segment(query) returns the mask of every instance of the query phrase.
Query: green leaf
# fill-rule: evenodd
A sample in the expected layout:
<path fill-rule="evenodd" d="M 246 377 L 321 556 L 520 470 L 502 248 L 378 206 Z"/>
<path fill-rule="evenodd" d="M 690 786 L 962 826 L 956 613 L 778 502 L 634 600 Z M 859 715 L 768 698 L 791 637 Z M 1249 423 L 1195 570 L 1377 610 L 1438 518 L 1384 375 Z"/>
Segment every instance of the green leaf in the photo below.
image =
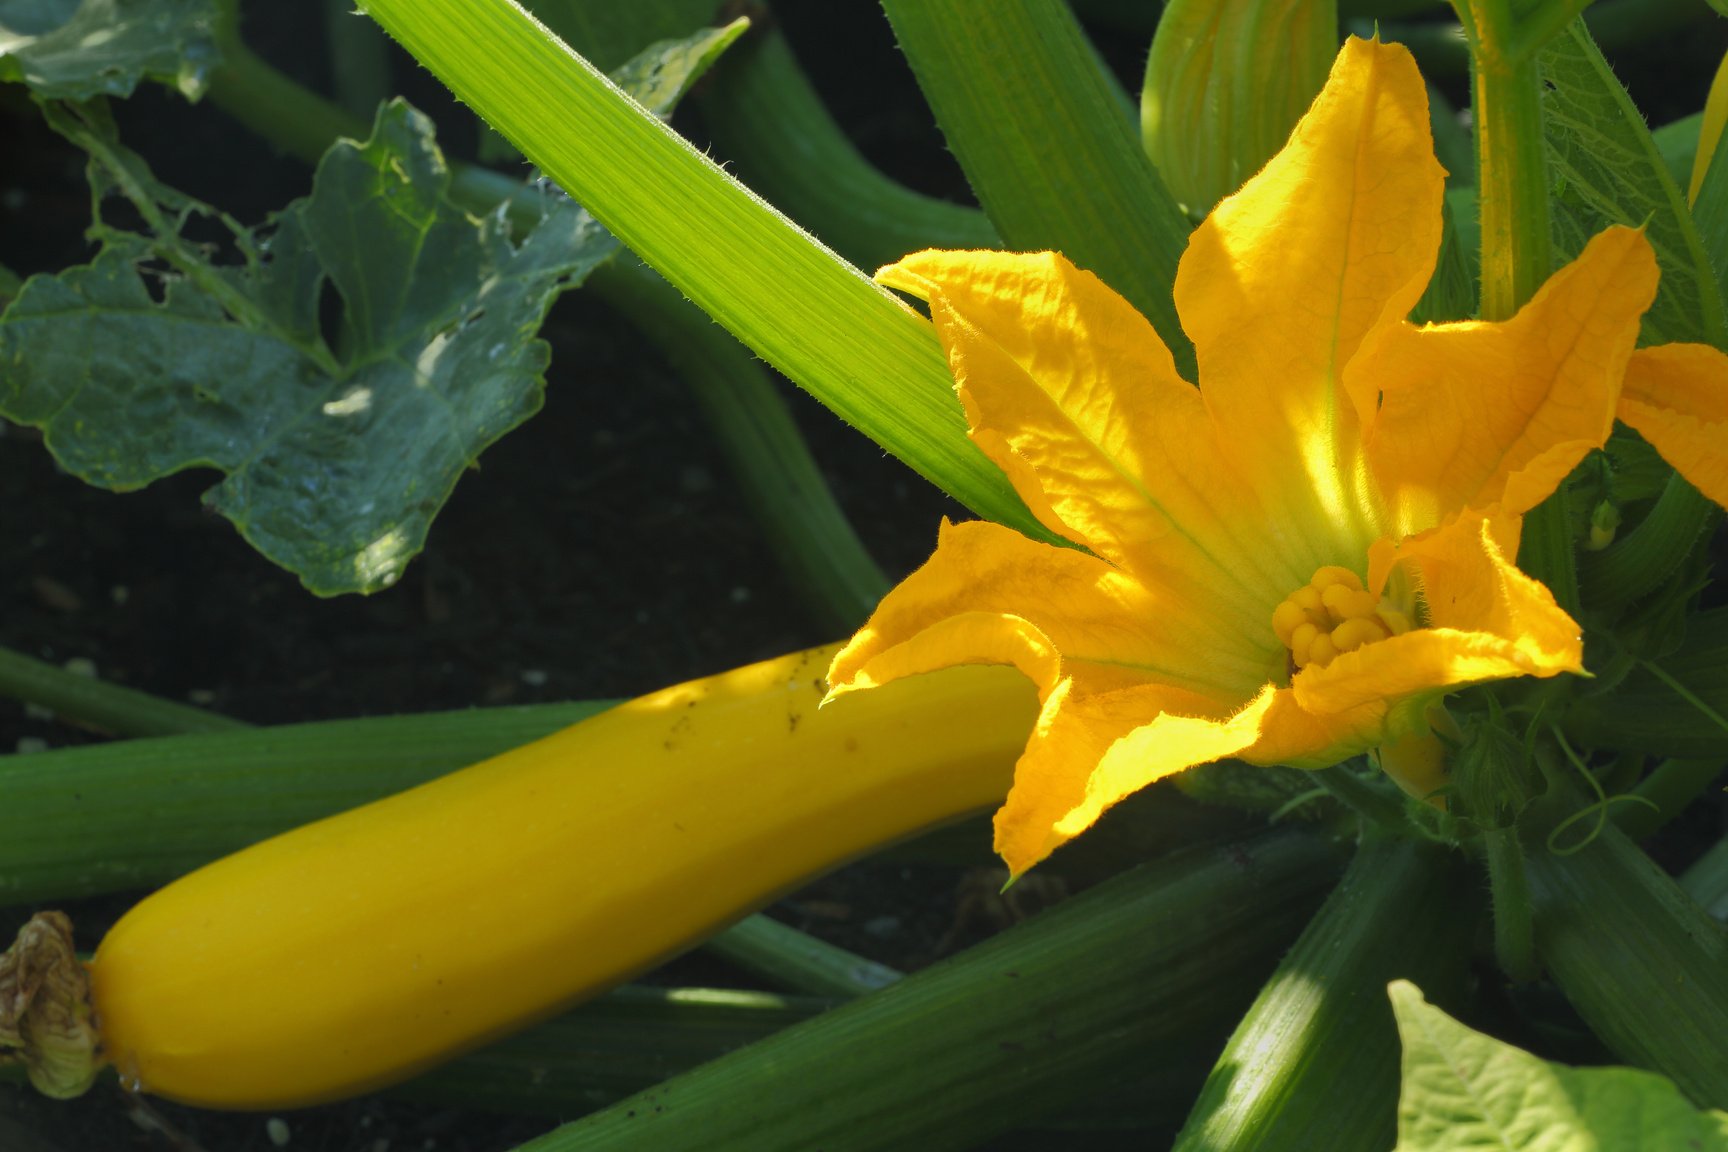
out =
<path fill-rule="evenodd" d="M 367 0 L 365 10 L 422 63 L 676 287 L 756 353 L 878 443 L 978 513 L 1037 537 L 1050 538 L 996 467 L 971 443 L 941 346 L 927 320 L 827 250 L 659 121 L 622 97 L 593 67 L 559 43 L 517 6 L 500 0 Z"/>
<path fill-rule="evenodd" d="M 40 98 L 82 100 L 101 95 L 128 96 L 144 78 L 172 85 L 193 100 L 202 95 L 218 56 L 214 34 L 217 0 L 0 0 L 0 81 L 22 81 Z"/>
<path fill-rule="evenodd" d="M 1540 54 L 1547 91 L 1543 107 L 1549 165 L 1556 187 L 1553 209 L 1553 234 L 1557 260 L 1576 257 L 1589 237 L 1611 224 L 1645 226 L 1662 271 L 1657 298 L 1644 319 L 1642 342 L 1699 341 L 1728 347 L 1723 298 L 1680 187 L 1673 178 L 1639 111 L 1613 74 L 1581 21 L 1576 21 Z"/>
<path fill-rule="evenodd" d="M 320 595 L 381 590 L 397 579 L 461 474 L 484 448 L 539 409 L 548 352 L 534 334 L 553 299 L 616 250 L 616 243 L 574 204 L 549 194 L 544 220 L 518 247 L 501 215 L 475 221 L 445 199 L 449 174 L 426 119 L 399 101 L 382 108 L 370 141 L 337 143 L 317 169 L 313 193 L 250 232 L 154 181 L 143 161 L 120 146 L 103 116 L 48 107 L 51 124 L 90 152 L 93 188 L 120 190 L 152 227 L 149 237 L 95 225 L 103 247 L 91 264 L 29 281 L 0 323 L 0 415 L 40 427 L 61 465 L 92 484 L 125 491 L 192 467 L 214 467 L 227 475 L 204 499 L 233 522 L 253 545 Z M 215 265 L 187 229 L 219 222 L 241 258 L 238 264 Z M 327 283 L 340 298 L 344 311 L 334 349 L 320 332 L 320 294 Z"/>
<path fill-rule="evenodd" d="M 1703 1152 L 1728 1151 L 1728 1113 L 1696 1110 L 1669 1080 L 1653 1073 L 1627 1068 L 1571 1068 L 1545 1061 L 1466 1027 L 1426 1003 L 1416 985 L 1396 980 L 1388 988 L 1404 1045 L 1398 1152 L 1515 1152 L 1522 1149 L 1611 1149 L 1615 1152 L 1668 1152 L 1675 1149 Z"/>

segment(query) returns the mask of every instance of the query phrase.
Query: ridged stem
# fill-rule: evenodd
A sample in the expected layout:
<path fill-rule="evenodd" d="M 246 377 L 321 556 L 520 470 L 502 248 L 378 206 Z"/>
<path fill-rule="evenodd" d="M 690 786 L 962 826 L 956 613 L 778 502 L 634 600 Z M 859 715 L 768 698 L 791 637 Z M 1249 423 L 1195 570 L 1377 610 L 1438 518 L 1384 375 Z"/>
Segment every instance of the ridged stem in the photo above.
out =
<path fill-rule="evenodd" d="M 8 649 L 0 648 L 0 695 L 48 708 L 64 720 L 116 736 L 155 736 L 177 733 L 226 731 L 248 727 L 244 722 L 86 676 L 80 675 Z"/>
<path fill-rule="evenodd" d="M 706 945 L 707 951 L 780 987 L 807 995 L 850 999 L 873 992 L 897 982 L 904 975 L 894 968 L 866 959 L 765 916 L 755 916 L 714 938 Z"/>
<path fill-rule="evenodd" d="M 966 1148 L 1119 1083 L 1162 1083 L 1238 1012 L 1336 877 L 1340 848 L 1298 833 L 1283 832 L 1244 842 L 1227 852 L 1199 851 L 1136 868 L 946 962 L 523 1146 L 521 1152 L 651 1148 L 658 1152 L 761 1152 L 765 1149 L 902 1150 L 929 1152 Z"/>
<path fill-rule="evenodd" d="M 1625 1061 L 1668 1075 L 1699 1107 L 1728 1108 L 1728 1062 L 1723 1059 L 1723 1037 L 1728 1036 L 1728 929 L 1712 918 L 1611 823 L 1585 847 L 1564 857 L 1533 847 L 1525 860 L 1531 886 L 1538 956 L 1591 1029 Z"/>
<path fill-rule="evenodd" d="M 1483 828 L 1482 838 L 1489 877 L 1493 916 L 1495 957 L 1502 972 L 1513 981 L 1524 984 L 1539 976 L 1540 968 L 1535 956 L 1534 925 L 1528 877 L 1525 869 L 1524 850 L 1517 828 Z"/>
<path fill-rule="evenodd" d="M 1722 839 L 1689 867 L 1680 879 L 1681 888 L 1709 914 L 1719 921 L 1728 921 L 1728 839 Z"/>
<path fill-rule="evenodd" d="M 995 229 L 979 209 L 923 196 L 888 178 L 865 160 L 824 107 L 779 31 L 770 26 L 728 51 L 699 91 L 697 103 L 717 153 L 735 163 L 740 178 L 862 269 L 872 269 L 924 248 L 980 249 L 1001 247 Z"/>
<path fill-rule="evenodd" d="M 1365 841 L 1337 887 L 1263 989 L 1224 1050 L 1174 1146 L 1175 1152 L 1280 1152 L 1324 1148 L 1331 1152 L 1380 1152 L 1395 1141 L 1399 1038 L 1384 987 L 1393 979 L 1410 979 L 1443 1003 L 1462 993 L 1480 903 L 1463 857 L 1422 841 L 1386 839 Z"/>
<path fill-rule="evenodd" d="M 1695 547 L 1719 514 L 1717 506 L 1677 472 L 1669 480 L 1654 505 L 1638 526 L 1602 551 L 1582 556 L 1579 566 L 1581 579 L 1589 592 L 1589 603 L 1599 611 L 1621 607 L 1659 589 Z"/>

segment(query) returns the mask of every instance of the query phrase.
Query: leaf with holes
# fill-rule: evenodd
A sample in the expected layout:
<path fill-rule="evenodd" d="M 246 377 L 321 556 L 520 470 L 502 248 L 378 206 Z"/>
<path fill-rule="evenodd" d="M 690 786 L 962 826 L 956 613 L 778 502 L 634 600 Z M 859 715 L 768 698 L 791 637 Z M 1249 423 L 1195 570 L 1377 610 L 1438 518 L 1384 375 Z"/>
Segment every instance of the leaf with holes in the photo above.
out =
<path fill-rule="evenodd" d="M 214 33 L 217 0 L 0 0 L 0 81 L 22 81 L 40 98 L 82 100 L 102 95 L 127 96 L 144 78 L 171 85 L 193 100 L 202 95 L 218 56 Z"/>
<path fill-rule="evenodd" d="M 252 230 L 158 182 L 142 159 L 122 146 L 102 103 L 43 106 L 48 122 L 87 152 L 94 201 L 124 199 L 146 227 L 127 232 L 98 219 L 91 233 L 103 245 L 92 263 L 25 282 L 0 320 L 0 416 L 42 428 L 50 450 L 67 470 L 95 485 L 126 491 L 188 468 L 216 468 L 226 477 L 204 495 L 255 547 L 320 595 L 375 591 L 391 585 L 423 546 L 431 521 L 481 451 L 539 409 L 549 349 L 534 336 L 553 300 L 619 249 L 617 242 L 573 202 L 549 190 L 538 226 L 516 244 L 501 211 L 476 220 L 447 199 L 451 177 L 425 118 L 400 101 L 383 106 L 368 142 L 339 142 L 322 158 L 311 194 Z M 634 62 L 638 97 L 664 112 L 746 26 L 741 22 L 653 46 Z M 237 259 L 216 261 L 210 235 Z"/>
<path fill-rule="evenodd" d="M 334 145 L 317 168 L 313 191 L 252 232 L 157 183 L 140 158 L 124 149 L 98 109 L 48 106 L 51 124 L 90 152 L 93 188 L 121 193 L 150 226 L 148 237 L 97 223 L 102 249 L 91 264 L 28 280 L 0 323 L 0 415 L 40 427 L 60 464 L 90 483 L 120 491 L 190 468 L 214 467 L 227 475 L 204 499 L 233 522 L 253 545 L 320 595 L 383 589 L 398 579 L 457 480 L 484 448 L 539 409 L 548 350 L 534 335 L 553 299 L 617 249 L 616 243 L 572 202 L 550 196 L 543 220 L 518 246 L 500 213 L 476 221 L 445 198 L 450 177 L 427 120 L 403 102 L 382 107 L 370 140 Z M 213 225 L 240 260 L 218 265 L 193 233 Z M 330 339 L 320 329 L 320 301 L 328 284 L 343 307 Z"/>

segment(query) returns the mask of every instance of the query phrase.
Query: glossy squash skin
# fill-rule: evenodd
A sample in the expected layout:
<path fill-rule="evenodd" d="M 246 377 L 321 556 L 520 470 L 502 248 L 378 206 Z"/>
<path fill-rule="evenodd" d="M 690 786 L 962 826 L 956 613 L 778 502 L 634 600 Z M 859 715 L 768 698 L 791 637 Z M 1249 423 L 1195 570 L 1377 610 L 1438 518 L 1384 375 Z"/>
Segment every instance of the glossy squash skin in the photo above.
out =
<path fill-rule="evenodd" d="M 293 1107 L 352 1095 L 391 1083 L 627 979 L 812 876 L 873 848 L 1001 801 L 1037 710 L 1030 684 L 1009 668 L 960 668 L 896 683 L 816 710 L 832 649 L 816 649 L 667 689 L 622 705 L 547 738 L 420 787 L 265 841 L 190 874 L 139 903 L 104 938 L 89 968 L 104 1054 L 128 1086 L 186 1103 L 233 1110 Z"/>

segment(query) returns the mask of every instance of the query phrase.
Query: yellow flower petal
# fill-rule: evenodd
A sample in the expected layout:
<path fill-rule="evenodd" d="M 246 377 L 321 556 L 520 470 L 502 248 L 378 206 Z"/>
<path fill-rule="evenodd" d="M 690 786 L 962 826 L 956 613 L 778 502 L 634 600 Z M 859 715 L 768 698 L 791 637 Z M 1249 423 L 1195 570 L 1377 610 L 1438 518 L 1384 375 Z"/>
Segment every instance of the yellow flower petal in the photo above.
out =
<path fill-rule="evenodd" d="M 1206 405 L 1230 432 L 1235 458 L 1261 494 L 1283 517 L 1328 542 L 1363 547 L 1381 533 L 1363 496 L 1356 430 L 1359 418 L 1340 385 L 1342 370 L 1372 327 L 1404 318 L 1423 293 L 1438 253 L 1444 172 L 1433 158 L 1425 89 L 1409 53 L 1400 46 L 1350 39 L 1340 53 L 1325 88 L 1282 152 L 1196 229 L 1180 268 L 1174 291 L 1184 327 L 1195 342 Z"/>
<path fill-rule="evenodd" d="M 1253 502 L 1219 449 L 1216 433 L 1196 390 L 1177 375 L 1167 349 L 1148 322 L 1094 276 L 1054 253 L 946 252 L 921 252 L 876 273 L 879 282 L 925 297 L 950 362 L 976 443 L 1005 470 L 1028 505 L 1045 523 L 1154 587 L 1209 585 L 1244 601 L 1242 620 L 1252 619 L 1260 599 L 1289 582 L 1283 565 L 1267 565 L 1269 552 L 1255 535 Z"/>
<path fill-rule="evenodd" d="M 1016 877 L 1091 826 L 1109 806 L 1151 783 L 1195 765 L 1226 757 L 1254 742 L 1273 694 L 1269 689 L 1229 716 L 1179 691 L 1153 684 L 1087 696 L 1065 680 L 1046 702 L 1027 749 L 1017 765 L 1014 785 L 996 819 L 996 849 Z"/>
<path fill-rule="evenodd" d="M 1250 695 L 1282 665 L 1283 653 L 1267 624 L 1258 638 L 1228 627 L 1214 616 L 1179 610 L 1124 573 L 1086 553 L 1036 543 L 1007 528 L 988 522 L 944 523 L 932 558 L 887 595 L 869 621 L 836 656 L 829 674 L 831 697 L 957 663 L 1012 663 L 1037 684 L 1043 699 L 1063 677 L 1083 677 L 1093 691 L 1154 680 L 1227 703 Z"/>
<path fill-rule="evenodd" d="M 1431 531 L 1396 543 L 1382 540 L 1373 551 L 1370 580 L 1380 586 L 1394 562 L 1412 566 L 1430 625 L 1342 654 L 1326 666 L 1305 669 L 1291 681 L 1297 702 L 1316 713 L 1341 713 L 1371 702 L 1421 696 L 1497 679 L 1583 672 L 1581 628 L 1554 601 L 1547 587 L 1516 569 L 1517 518 L 1497 509 L 1490 514 L 1467 514 Z"/>
<path fill-rule="evenodd" d="M 1636 430 L 1682 475 L 1711 500 L 1728 508 L 1728 356 L 1714 348 L 1695 344 L 1672 344 L 1635 351 L 1629 363 L 1619 409 L 1619 418 Z"/>
<path fill-rule="evenodd" d="M 1659 268 L 1641 231 L 1616 226 L 1593 238 L 1576 261 L 1556 273 L 1517 315 L 1505 323 L 1470 322 L 1419 328 L 1404 322 L 1378 331 L 1349 369 L 1350 387 L 1367 393 L 1366 409 L 1378 390 L 1379 408 L 1365 433 L 1370 458 L 1400 533 L 1422 532 L 1459 508 L 1496 505 L 1520 514 L 1546 498 L 1587 452 L 1604 444 L 1642 315 L 1654 298 Z"/>

